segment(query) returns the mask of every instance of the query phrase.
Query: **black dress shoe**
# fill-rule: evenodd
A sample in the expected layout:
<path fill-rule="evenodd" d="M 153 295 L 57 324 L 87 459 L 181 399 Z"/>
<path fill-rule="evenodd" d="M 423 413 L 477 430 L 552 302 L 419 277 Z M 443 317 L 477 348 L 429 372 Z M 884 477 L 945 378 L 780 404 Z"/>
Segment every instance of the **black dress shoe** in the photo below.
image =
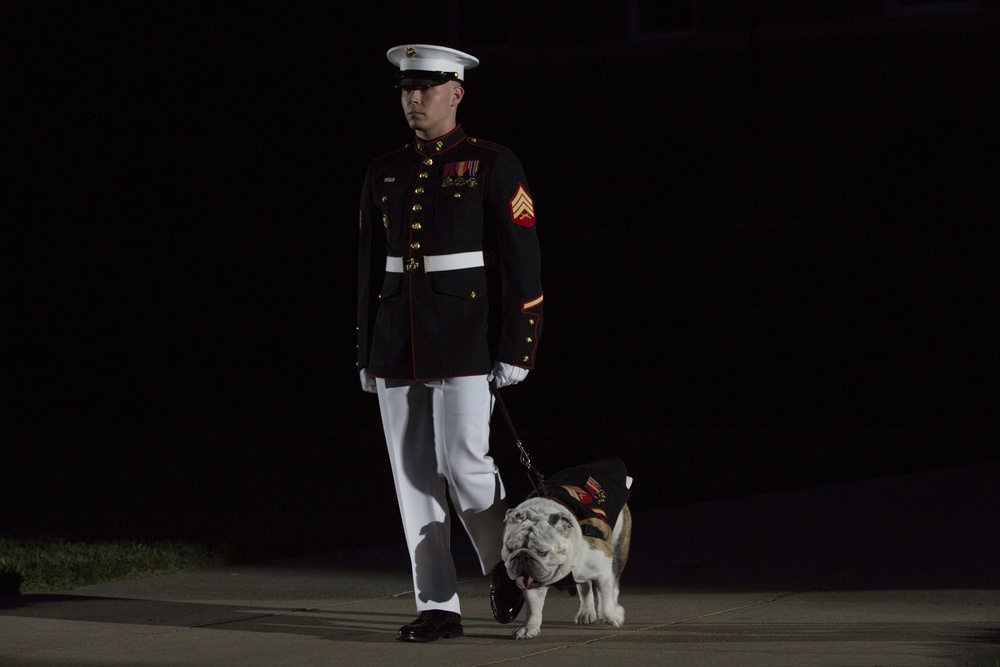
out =
<path fill-rule="evenodd" d="M 503 624 L 509 623 L 516 618 L 524 603 L 523 593 L 514 581 L 510 579 L 506 571 L 505 564 L 501 561 L 492 569 L 491 578 L 490 601 L 492 614 L 497 621 Z"/>
<path fill-rule="evenodd" d="M 462 636 L 464 631 L 461 622 L 461 617 L 458 613 L 441 610 L 428 610 L 420 613 L 414 621 L 401 627 L 397 635 L 397 640 L 413 642 L 428 642 L 443 638 L 453 638 Z"/>

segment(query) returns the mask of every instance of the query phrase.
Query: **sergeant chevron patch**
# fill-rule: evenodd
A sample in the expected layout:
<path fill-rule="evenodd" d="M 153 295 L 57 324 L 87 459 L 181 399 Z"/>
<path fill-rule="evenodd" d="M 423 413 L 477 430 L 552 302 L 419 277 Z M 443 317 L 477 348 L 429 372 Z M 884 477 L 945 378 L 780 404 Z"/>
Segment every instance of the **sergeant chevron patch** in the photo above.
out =
<path fill-rule="evenodd" d="M 519 184 L 518 188 L 509 203 L 512 222 L 524 227 L 531 227 L 536 223 L 533 201 L 523 185 Z"/>

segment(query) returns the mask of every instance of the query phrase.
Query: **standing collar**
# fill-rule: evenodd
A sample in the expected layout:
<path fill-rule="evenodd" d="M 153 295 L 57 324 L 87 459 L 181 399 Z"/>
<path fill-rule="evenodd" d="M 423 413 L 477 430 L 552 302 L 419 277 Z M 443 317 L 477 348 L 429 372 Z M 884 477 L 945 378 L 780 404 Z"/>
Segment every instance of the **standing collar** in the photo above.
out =
<path fill-rule="evenodd" d="M 454 147 L 465 139 L 466 135 L 461 125 L 457 125 L 452 131 L 438 138 L 426 141 L 415 138 L 412 145 L 415 151 L 421 155 L 426 156 L 432 156 L 448 150 Z"/>

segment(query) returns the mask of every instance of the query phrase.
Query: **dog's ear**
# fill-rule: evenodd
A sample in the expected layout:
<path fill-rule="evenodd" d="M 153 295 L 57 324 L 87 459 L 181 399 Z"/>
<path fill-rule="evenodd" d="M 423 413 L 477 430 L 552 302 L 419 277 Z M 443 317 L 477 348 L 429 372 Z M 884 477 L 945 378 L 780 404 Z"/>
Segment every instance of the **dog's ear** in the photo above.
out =
<path fill-rule="evenodd" d="M 553 513 L 549 515 L 548 521 L 550 525 L 563 535 L 569 535 L 573 528 L 573 523 L 568 517 L 563 514 L 557 513 Z"/>
<path fill-rule="evenodd" d="M 508 509 L 505 515 L 505 523 L 513 524 L 523 522 L 527 516 L 524 510 L 515 508 L 513 509 Z"/>

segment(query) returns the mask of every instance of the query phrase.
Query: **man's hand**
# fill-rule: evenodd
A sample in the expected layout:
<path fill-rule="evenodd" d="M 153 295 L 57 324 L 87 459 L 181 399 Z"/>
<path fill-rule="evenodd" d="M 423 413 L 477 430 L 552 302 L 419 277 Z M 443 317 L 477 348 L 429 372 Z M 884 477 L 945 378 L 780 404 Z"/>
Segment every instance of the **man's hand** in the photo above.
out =
<path fill-rule="evenodd" d="M 366 369 L 360 369 L 360 380 L 363 391 L 370 393 L 377 393 L 375 378 L 369 376 Z"/>
<path fill-rule="evenodd" d="M 492 370 L 487 377 L 488 381 L 495 381 L 497 389 L 510 385 L 516 384 L 524 380 L 528 373 L 528 369 L 497 361 Z"/>

